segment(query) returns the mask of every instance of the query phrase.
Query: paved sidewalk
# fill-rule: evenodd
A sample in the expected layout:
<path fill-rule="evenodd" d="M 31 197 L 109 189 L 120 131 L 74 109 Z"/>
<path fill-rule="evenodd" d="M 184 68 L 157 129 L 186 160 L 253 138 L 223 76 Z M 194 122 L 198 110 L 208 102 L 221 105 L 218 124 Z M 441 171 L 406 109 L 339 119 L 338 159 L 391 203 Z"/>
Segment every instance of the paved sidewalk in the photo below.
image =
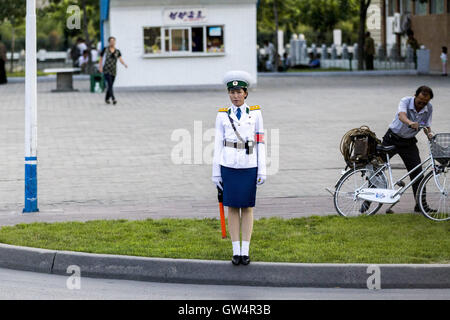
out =
<path fill-rule="evenodd" d="M 47 205 L 40 206 L 40 213 L 21 213 L 21 207 L 8 210 L 0 210 L 0 225 L 13 225 L 21 223 L 46 222 L 83 221 L 105 219 L 122 219 L 135 220 L 169 218 L 211 218 L 220 219 L 219 211 L 217 202 L 210 200 L 181 200 L 179 201 L 162 201 L 145 204 L 123 203 L 115 205 L 105 205 L 101 203 L 71 203 Z M 257 206 L 254 213 L 255 219 L 272 217 L 291 218 L 305 217 L 313 215 L 336 215 L 331 196 L 320 197 L 307 196 L 303 197 L 271 198 L 262 198 L 257 200 Z M 398 213 L 410 213 L 413 208 L 410 204 L 412 200 L 412 195 L 406 195 L 393 210 Z M 383 206 L 377 214 L 384 214 L 388 206 Z"/>
<path fill-rule="evenodd" d="M 217 109 L 228 104 L 226 92 L 217 90 L 168 92 L 146 91 L 117 91 L 117 106 L 103 104 L 103 95 L 89 93 L 89 82 L 76 80 L 74 86 L 81 91 L 72 93 L 52 93 L 55 82 L 38 82 L 38 165 L 40 215 L 21 216 L 24 192 L 24 83 L 15 83 L 0 87 L 0 224 L 9 224 L 24 221 L 49 221 L 116 217 L 131 218 L 173 216 L 188 217 L 217 216 L 216 191 L 210 179 L 211 129 L 214 125 Z M 435 90 L 433 130 L 450 133 L 449 90 L 450 79 L 438 77 L 396 76 L 382 77 L 364 76 L 336 77 L 261 77 L 257 87 L 250 92 L 248 103 L 262 105 L 267 135 L 270 176 L 266 184 L 258 188 L 257 216 L 300 216 L 314 214 L 335 214 L 331 199 L 325 189 L 334 185 L 343 167 L 343 161 L 339 149 L 340 139 L 347 130 L 365 124 L 369 125 L 381 138 L 394 115 L 401 97 L 412 94 L 419 85 L 428 84 Z M 177 164 L 172 161 L 178 154 L 181 138 L 177 134 L 189 134 L 191 159 L 188 164 Z M 422 133 L 419 138 L 422 155 L 426 154 L 426 143 Z M 279 154 L 273 146 L 279 130 Z M 412 205 L 405 202 L 402 211 L 411 209 Z M 194 147 L 204 142 L 198 153 Z M 404 171 L 396 170 L 394 174 L 398 177 Z M 393 162 L 398 165 L 401 161 L 397 156 Z"/>

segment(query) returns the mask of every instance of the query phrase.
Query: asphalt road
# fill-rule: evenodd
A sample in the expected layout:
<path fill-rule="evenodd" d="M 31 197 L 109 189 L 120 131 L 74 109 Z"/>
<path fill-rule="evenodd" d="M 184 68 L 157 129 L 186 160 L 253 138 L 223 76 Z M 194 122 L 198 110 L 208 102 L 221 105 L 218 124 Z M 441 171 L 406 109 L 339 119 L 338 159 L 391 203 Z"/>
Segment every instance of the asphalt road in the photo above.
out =
<path fill-rule="evenodd" d="M 450 300 L 450 289 L 386 289 L 376 290 L 360 289 L 286 288 L 204 285 L 153 283 L 147 282 L 86 278 L 80 277 L 80 289 L 68 289 L 67 284 L 69 277 L 20 271 L 5 269 L 0 269 L 0 299 L 32 299 L 94 299 L 123 299 L 192 300 L 198 299 L 211 300 L 277 300 L 281 299 L 292 300 L 332 300 L 336 299 L 345 300 L 369 299 L 376 300 L 390 300 L 405 299 L 409 300 L 422 299 L 437 299 Z M 78 283 L 68 281 L 72 286 Z"/>

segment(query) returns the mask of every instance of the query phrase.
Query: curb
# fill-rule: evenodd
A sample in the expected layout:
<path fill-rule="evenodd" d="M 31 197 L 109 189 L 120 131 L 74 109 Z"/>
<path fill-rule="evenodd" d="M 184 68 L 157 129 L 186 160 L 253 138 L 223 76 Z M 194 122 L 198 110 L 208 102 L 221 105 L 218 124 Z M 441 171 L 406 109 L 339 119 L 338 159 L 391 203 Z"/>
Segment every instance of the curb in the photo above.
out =
<path fill-rule="evenodd" d="M 67 268 L 72 265 L 79 266 L 82 276 L 97 278 L 177 283 L 235 285 L 283 287 L 304 287 L 327 288 L 333 287 L 348 288 L 367 288 L 367 283 L 373 272 L 368 272 L 369 264 L 314 264 L 253 262 L 248 266 L 233 266 L 230 261 L 175 259 L 167 258 L 153 258 L 60 251 L 23 247 L 4 244 L 0 244 L 0 267 L 19 270 L 70 276 L 67 272 Z M 384 289 L 391 288 L 450 288 L 450 264 L 434 264 L 430 265 L 420 264 L 409 265 L 403 264 L 382 264 L 376 265 L 380 270 L 380 287 Z"/>
<path fill-rule="evenodd" d="M 385 70 L 363 71 L 330 71 L 310 72 L 304 71 L 306 72 L 258 72 L 258 77 L 318 77 L 341 76 L 397 76 L 416 75 L 420 75 L 416 70 Z"/>
<path fill-rule="evenodd" d="M 45 76 L 37 76 L 37 82 L 44 82 L 55 81 L 56 79 L 56 75 L 47 75 Z M 25 81 L 25 77 L 9 77 L 8 79 L 8 83 L 24 83 Z M 77 75 L 73 75 L 73 80 L 90 80 L 89 75 L 79 74 L 75 74 Z"/>

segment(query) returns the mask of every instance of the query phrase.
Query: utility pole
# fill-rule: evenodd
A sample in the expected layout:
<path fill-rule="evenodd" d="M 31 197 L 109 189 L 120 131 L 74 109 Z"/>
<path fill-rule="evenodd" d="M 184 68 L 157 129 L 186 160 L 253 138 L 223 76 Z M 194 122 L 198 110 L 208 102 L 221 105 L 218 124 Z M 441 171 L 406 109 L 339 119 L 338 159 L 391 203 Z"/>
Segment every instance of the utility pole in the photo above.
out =
<path fill-rule="evenodd" d="M 36 48 L 36 0 L 27 0 L 26 23 L 26 63 L 25 68 L 26 72 L 25 79 L 25 206 L 23 210 L 24 213 L 34 212 L 38 212 L 37 187 L 37 71 Z"/>

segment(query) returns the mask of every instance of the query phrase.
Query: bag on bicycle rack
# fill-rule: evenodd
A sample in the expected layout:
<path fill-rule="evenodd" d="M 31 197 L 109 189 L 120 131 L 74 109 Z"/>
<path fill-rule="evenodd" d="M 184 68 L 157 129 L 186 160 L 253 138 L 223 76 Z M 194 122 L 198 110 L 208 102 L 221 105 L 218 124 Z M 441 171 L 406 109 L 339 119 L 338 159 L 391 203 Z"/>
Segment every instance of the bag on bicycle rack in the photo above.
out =
<path fill-rule="evenodd" d="M 450 133 L 439 133 L 441 134 L 436 134 L 431 141 L 431 150 L 433 158 L 441 164 L 445 166 L 449 166 L 450 162 Z"/>
<path fill-rule="evenodd" d="M 375 133 L 367 126 L 361 126 L 360 128 L 356 128 L 349 131 L 342 137 L 340 148 L 345 161 L 348 167 L 361 167 L 370 163 L 379 164 L 384 161 L 378 156 L 377 157 L 376 146 L 382 142 L 377 138 Z"/>

